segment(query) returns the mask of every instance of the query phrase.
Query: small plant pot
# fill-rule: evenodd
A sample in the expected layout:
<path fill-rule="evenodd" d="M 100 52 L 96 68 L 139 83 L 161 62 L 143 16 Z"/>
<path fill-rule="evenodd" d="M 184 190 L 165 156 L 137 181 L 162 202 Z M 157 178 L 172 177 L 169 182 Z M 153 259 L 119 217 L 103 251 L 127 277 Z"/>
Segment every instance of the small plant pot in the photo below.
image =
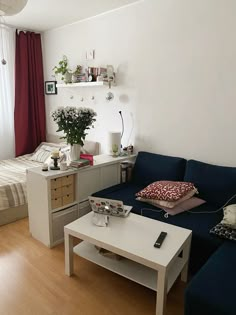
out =
<path fill-rule="evenodd" d="M 67 83 L 71 83 L 72 81 L 72 73 L 66 72 L 64 76 L 64 82 Z"/>

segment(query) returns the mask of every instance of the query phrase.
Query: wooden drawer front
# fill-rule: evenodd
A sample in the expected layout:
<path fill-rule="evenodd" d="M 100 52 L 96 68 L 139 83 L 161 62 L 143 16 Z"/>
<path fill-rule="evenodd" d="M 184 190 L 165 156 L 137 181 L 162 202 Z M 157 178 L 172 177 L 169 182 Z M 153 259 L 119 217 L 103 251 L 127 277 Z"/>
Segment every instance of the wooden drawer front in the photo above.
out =
<path fill-rule="evenodd" d="M 53 209 L 58 208 L 62 206 L 62 198 L 60 197 L 58 198 L 52 199 L 51 202 L 51 208 Z"/>
<path fill-rule="evenodd" d="M 74 180 L 74 175 L 67 175 L 69 176 L 64 176 L 60 179 L 62 179 L 62 186 L 64 186 L 68 185 L 73 184 Z"/>
<path fill-rule="evenodd" d="M 62 186 L 62 196 L 63 196 L 74 193 L 74 185 L 71 184 L 71 185 Z"/>
<path fill-rule="evenodd" d="M 62 196 L 62 189 L 60 186 L 59 188 L 55 188 L 51 190 L 51 199 L 55 199 Z"/>
<path fill-rule="evenodd" d="M 62 200 L 63 206 L 71 203 L 74 202 L 74 194 L 72 193 L 67 195 L 66 195 L 62 197 Z"/>
<path fill-rule="evenodd" d="M 54 178 L 56 179 L 52 179 L 51 182 L 51 189 L 54 189 L 62 186 L 62 179 L 60 178 Z"/>

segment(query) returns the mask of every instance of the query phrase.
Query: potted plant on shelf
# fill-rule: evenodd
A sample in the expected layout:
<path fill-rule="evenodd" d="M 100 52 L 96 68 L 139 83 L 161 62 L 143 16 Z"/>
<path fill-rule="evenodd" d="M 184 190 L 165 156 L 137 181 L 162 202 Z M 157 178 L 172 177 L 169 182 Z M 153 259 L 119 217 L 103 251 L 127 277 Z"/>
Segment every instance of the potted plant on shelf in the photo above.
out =
<path fill-rule="evenodd" d="M 71 83 L 72 78 L 72 74 L 70 69 L 68 67 L 68 61 L 67 56 L 63 55 L 63 59 L 58 62 L 58 65 L 53 68 L 55 75 L 61 74 L 61 80 L 62 80 L 66 83 Z"/>
<path fill-rule="evenodd" d="M 52 116 L 53 120 L 57 123 L 58 127 L 57 132 L 63 131 L 65 135 L 60 138 L 62 139 L 66 139 L 67 143 L 71 146 L 70 154 L 71 160 L 79 159 L 81 146 L 83 146 L 85 138 L 87 134 L 87 130 L 94 127 L 94 123 L 96 120 L 97 113 L 94 110 L 89 108 L 75 107 L 71 107 L 60 107 L 56 110 L 52 112 Z"/>

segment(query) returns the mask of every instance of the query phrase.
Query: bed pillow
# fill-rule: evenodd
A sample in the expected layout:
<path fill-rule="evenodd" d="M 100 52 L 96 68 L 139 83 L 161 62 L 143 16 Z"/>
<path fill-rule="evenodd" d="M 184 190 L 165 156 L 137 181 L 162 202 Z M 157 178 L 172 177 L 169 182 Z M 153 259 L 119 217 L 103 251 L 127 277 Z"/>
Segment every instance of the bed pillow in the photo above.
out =
<path fill-rule="evenodd" d="M 30 160 L 39 162 L 44 163 L 50 158 L 52 152 L 55 151 L 59 151 L 61 147 L 55 144 L 51 145 L 50 143 L 48 144 L 40 144 L 33 154 L 30 158 Z"/>
<path fill-rule="evenodd" d="M 159 208 L 162 206 L 169 208 L 173 208 L 179 204 L 180 203 L 186 200 L 191 198 L 196 193 L 196 189 L 192 189 L 194 190 L 189 191 L 185 196 L 176 201 L 167 201 L 154 199 L 150 199 L 141 197 L 137 197 L 136 200 L 143 202 L 149 203 L 150 204 Z"/>
<path fill-rule="evenodd" d="M 140 197 L 148 199 L 152 199 L 168 201 L 176 201 L 182 198 L 189 192 L 195 189 L 195 193 L 197 190 L 194 186 L 194 184 L 189 182 L 171 181 L 156 181 L 146 187 L 136 194 L 136 197 Z"/>
<path fill-rule="evenodd" d="M 67 145 L 64 143 L 59 143 L 45 142 L 41 142 L 38 146 L 33 153 L 35 153 L 43 146 L 53 147 L 53 149 L 57 148 L 58 149 L 65 147 Z"/>

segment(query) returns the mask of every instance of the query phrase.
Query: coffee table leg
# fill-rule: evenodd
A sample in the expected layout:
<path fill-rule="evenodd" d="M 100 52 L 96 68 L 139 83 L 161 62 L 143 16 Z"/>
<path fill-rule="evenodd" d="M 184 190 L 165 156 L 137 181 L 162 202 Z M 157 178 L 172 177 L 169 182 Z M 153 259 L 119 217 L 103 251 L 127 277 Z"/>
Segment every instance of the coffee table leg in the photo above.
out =
<path fill-rule="evenodd" d="M 162 269 L 164 270 L 158 271 L 157 284 L 157 289 L 156 308 L 156 315 L 163 315 L 165 311 L 166 304 L 167 288 L 167 284 L 166 269 Z"/>
<path fill-rule="evenodd" d="M 185 246 L 183 250 L 183 254 L 182 258 L 185 262 L 186 261 L 185 265 L 181 273 L 181 280 L 185 282 L 187 282 L 188 271 L 189 259 L 191 243 L 191 235 L 186 242 Z"/>
<path fill-rule="evenodd" d="M 65 232 L 64 238 L 65 250 L 65 274 L 69 276 L 71 276 L 73 273 L 73 236 Z"/>

